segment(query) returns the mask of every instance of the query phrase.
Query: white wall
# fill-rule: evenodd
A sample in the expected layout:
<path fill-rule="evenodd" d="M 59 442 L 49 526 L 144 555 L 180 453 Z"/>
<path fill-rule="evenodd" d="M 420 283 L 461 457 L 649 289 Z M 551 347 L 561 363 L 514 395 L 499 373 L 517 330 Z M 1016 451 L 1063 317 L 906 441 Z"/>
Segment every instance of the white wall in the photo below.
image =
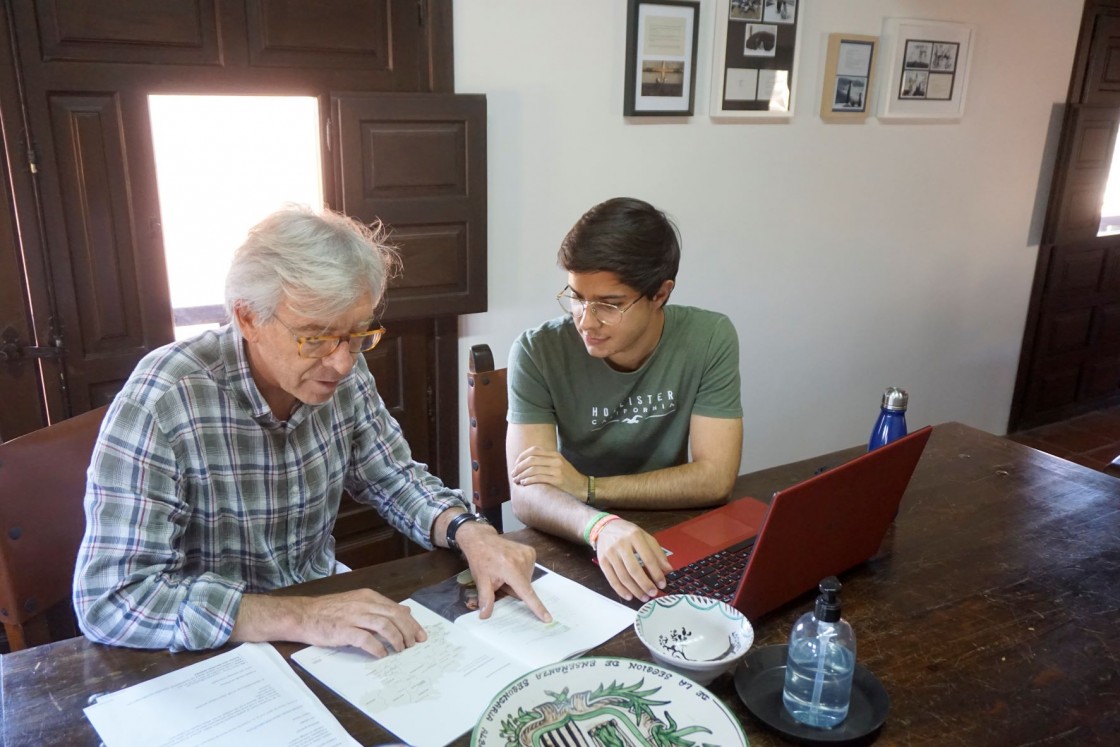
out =
<path fill-rule="evenodd" d="M 488 342 L 501 366 L 517 333 L 560 312 L 552 297 L 566 282 L 554 259 L 559 241 L 584 210 L 602 199 L 626 194 L 646 199 L 675 217 L 683 237 L 681 269 L 673 302 L 714 308 L 729 315 L 740 333 L 745 421 L 744 469 L 756 469 L 855 444 L 868 438 L 883 387 L 894 384 L 910 390 L 909 426 L 955 420 L 999 434 L 1005 433 L 1037 251 L 1032 225 L 1053 107 L 1066 98 L 1082 5 L 1081 0 L 803 0 L 801 66 L 795 116 L 786 124 L 716 124 L 707 117 L 715 2 L 702 0 L 695 117 L 668 121 L 622 117 L 626 3 L 622 0 L 454 0 L 456 91 L 488 95 L 490 311 L 461 320 L 463 367 L 471 344 Z M 828 33 L 880 34 L 885 16 L 969 22 L 977 27 L 965 115 L 959 124 L 825 124 L 817 116 Z M 461 443 L 462 485 L 470 486 L 464 386 Z"/>

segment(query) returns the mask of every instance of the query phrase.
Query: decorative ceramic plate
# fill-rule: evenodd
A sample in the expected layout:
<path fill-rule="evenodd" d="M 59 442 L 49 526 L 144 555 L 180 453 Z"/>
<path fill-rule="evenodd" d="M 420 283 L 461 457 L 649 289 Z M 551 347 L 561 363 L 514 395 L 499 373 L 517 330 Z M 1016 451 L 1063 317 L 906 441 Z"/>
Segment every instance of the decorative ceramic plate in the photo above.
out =
<path fill-rule="evenodd" d="M 594 657 L 570 660 L 542 667 L 515 680 L 497 695 L 483 713 L 472 734 L 471 747 L 558 747 L 569 745 L 596 747 L 659 747 L 664 744 L 682 747 L 732 747 L 749 745 L 739 721 L 715 695 L 694 682 L 659 665 L 631 659 Z"/>

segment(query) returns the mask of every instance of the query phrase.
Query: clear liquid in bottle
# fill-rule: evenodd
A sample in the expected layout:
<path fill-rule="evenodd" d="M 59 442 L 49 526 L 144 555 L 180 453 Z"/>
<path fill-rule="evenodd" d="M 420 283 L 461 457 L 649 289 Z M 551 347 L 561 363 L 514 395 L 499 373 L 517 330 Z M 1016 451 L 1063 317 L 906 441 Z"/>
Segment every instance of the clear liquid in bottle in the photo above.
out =
<path fill-rule="evenodd" d="M 839 724 L 847 717 L 855 662 L 855 653 L 837 643 L 832 636 L 823 635 L 819 637 L 803 639 L 795 643 L 789 651 L 783 695 L 784 705 L 794 719 L 807 725 L 820 728 L 830 728 Z M 822 657 L 821 645 L 824 649 Z"/>

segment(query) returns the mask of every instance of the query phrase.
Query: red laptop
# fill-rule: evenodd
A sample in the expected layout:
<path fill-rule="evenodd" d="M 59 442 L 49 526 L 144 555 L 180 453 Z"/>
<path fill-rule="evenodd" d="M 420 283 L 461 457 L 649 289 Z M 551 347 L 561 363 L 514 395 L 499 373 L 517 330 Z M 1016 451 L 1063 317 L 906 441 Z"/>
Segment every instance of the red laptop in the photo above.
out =
<path fill-rule="evenodd" d="M 675 569 L 665 593 L 691 593 L 723 599 L 754 620 L 808 590 L 815 588 L 822 578 L 841 573 L 873 557 L 894 517 L 933 428 L 929 426 L 775 494 L 769 506 L 751 498 L 736 500 L 656 534 Z"/>

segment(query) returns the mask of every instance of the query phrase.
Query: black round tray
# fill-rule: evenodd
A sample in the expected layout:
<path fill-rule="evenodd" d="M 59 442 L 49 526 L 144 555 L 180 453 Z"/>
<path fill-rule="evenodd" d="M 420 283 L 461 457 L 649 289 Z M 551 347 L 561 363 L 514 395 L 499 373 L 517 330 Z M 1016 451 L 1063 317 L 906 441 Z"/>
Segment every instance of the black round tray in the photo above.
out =
<path fill-rule="evenodd" d="M 787 646 L 783 644 L 752 648 L 734 674 L 734 682 L 737 693 L 752 715 L 771 728 L 796 741 L 807 744 L 832 744 L 848 742 L 865 742 L 884 722 L 890 707 L 889 697 L 879 680 L 866 668 L 857 663 L 854 673 L 849 713 L 843 722 L 830 729 L 821 729 L 808 726 L 794 720 L 785 709 L 782 701 L 787 657 Z"/>

